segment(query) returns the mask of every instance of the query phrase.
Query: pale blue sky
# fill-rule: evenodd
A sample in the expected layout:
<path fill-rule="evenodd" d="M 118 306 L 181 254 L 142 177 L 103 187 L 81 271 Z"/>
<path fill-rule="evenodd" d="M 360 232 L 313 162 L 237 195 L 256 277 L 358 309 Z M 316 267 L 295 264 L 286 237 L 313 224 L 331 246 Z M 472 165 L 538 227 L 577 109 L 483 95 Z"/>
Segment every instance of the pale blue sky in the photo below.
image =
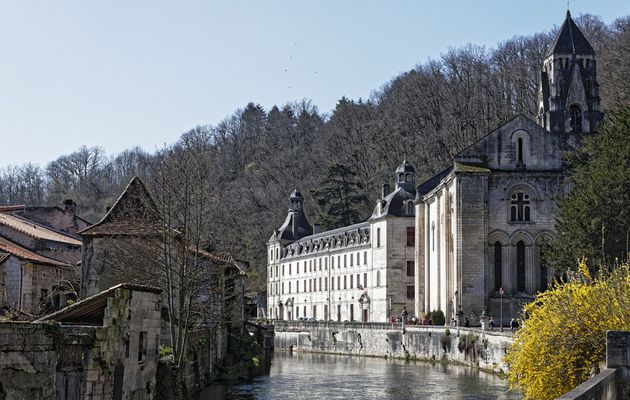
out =
<path fill-rule="evenodd" d="M 445 51 L 448 47 L 472 43 L 492 47 L 509 37 L 548 30 L 562 22 L 566 9 L 566 0 L 418 1 L 256 1 L 58 0 L 52 1 L 0 0 L 0 166 L 33 162 L 42 165 L 83 145 L 102 145 L 110 155 L 138 144 L 148 152 L 177 140 L 180 134 L 199 124 L 215 124 L 251 100 L 267 107 L 305 98 L 311 99 L 323 112 L 329 112 L 340 97 L 365 98 L 391 78 Z M 572 15 L 589 13 L 601 16 L 608 23 L 620 16 L 630 15 L 630 0 L 571 0 Z"/>

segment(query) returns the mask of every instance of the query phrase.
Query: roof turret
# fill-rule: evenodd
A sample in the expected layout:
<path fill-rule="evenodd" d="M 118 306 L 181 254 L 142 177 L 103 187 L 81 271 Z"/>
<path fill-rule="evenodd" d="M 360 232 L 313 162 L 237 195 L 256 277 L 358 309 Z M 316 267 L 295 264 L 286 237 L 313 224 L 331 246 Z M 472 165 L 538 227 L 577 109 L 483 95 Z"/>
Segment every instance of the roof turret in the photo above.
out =
<path fill-rule="evenodd" d="M 586 55 L 595 55 L 595 51 L 573 20 L 569 11 L 567 10 L 565 21 L 559 30 L 553 43 L 551 46 L 547 56 L 550 56 L 556 54 L 561 54 L 565 55 L 569 54 Z"/>

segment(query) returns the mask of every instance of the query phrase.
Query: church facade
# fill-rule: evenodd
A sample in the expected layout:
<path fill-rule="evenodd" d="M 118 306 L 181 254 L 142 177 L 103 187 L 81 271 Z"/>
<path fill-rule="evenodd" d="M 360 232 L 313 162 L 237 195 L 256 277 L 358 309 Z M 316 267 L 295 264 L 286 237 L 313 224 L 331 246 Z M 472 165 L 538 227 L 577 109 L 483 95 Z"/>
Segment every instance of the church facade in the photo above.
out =
<path fill-rule="evenodd" d="M 383 185 L 383 190 L 370 218 L 365 222 L 319 233 L 310 225 L 304 212 L 302 195 L 296 190 L 290 195 L 290 207 L 284 224 L 275 231 L 268 242 L 267 295 L 268 318 L 290 320 L 305 318 L 319 320 L 377 322 L 385 322 L 396 316 L 400 316 L 404 306 L 411 312 L 414 304 L 414 250 L 415 230 L 414 225 L 415 169 L 405 160 L 396 170 L 396 185 L 392 192 L 389 185 Z"/>
<path fill-rule="evenodd" d="M 540 80 L 538 122 L 520 115 L 490 133 L 455 156 L 450 167 L 418 186 L 415 204 L 416 247 L 415 256 L 415 311 L 418 316 L 433 310 L 443 310 L 448 321 L 460 312 L 475 324 L 484 310 L 498 322 L 502 314 L 504 321 L 517 316 L 522 305 L 530 300 L 536 292 L 547 288 L 555 272 L 545 263 L 544 244 L 554 239 L 554 223 L 557 212 L 555 198 L 566 195 L 569 189 L 565 183 L 566 170 L 562 155 L 578 147 L 583 136 L 595 132 L 602 118 L 599 104 L 595 52 L 568 13 L 544 62 Z"/>

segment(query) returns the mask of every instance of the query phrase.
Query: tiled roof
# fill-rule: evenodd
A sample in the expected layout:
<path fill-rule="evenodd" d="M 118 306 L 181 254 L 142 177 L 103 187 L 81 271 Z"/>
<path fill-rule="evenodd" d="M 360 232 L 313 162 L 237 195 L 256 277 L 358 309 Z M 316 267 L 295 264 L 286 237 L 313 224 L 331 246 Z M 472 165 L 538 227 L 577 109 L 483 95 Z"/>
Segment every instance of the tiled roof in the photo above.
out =
<path fill-rule="evenodd" d="M 77 302 L 56 312 L 46 315 L 35 322 L 52 321 L 57 321 L 62 323 L 71 324 L 99 325 L 103 323 L 104 314 L 109 298 L 114 297 L 116 289 L 125 289 L 133 291 L 147 292 L 159 294 L 163 291 L 157 287 L 142 285 L 125 283 L 121 283 L 92 296 Z"/>
<path fill-rule="evenodd" d="M 79 232 L 77 232 L 81 235 L 139 234 L 144 233 L 142 226 L 146 227 L 159 226 L 161 219 L 156 206 L 151 196 L 146 187 L 138 177 L 133 177 L 114 204 L 101 221 Z"/>
<path fill-rule="evenodd" d="M 66 267 L 71 267 L 71 265 L 66 263 L 49 258 L 35 253 L 25 248 L 2 237 L 0 237 L 0 252 L 8 253 L 17 257 L 21 259 L 32 261 L 37 263 L 42 264 Z"/>
<path fill-rule="evenodd" d="M 13 215 L 0 213 L 0 224 L 4 225 L 37 239 L 40 239 L 80 246 L 82 245 L 82 241 L 72 237 L 50 229 L 44 226 L 22 218 Z"/>

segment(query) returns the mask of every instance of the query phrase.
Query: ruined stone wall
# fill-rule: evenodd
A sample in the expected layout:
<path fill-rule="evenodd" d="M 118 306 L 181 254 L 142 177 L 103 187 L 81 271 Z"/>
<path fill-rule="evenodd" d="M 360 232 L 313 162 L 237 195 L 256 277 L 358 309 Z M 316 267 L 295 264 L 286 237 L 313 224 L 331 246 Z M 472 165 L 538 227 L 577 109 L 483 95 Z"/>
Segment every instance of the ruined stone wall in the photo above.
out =
<path fill-rule="evenodd" d="M 459 338 L 455 328 L 410 326 L 403 335 L 400 325 L 367 324 L 363 327 L 359 324 L 329 324 L 329 325 L 289 323 L 275 323 L 275 350 L 288 350 L 309 352 L 397 358 L 447 362 L 463 364 L 499 372 L 506 370 L 502 360 L 511 341 L 511 337 L 497 332 L 482 333 L 480 329 L 461 328 Z"/>
<path fill-rule="evenodd" d="M 57 356 L 55 344 L 55 339 L 58 331 L 56 326 L 44 323 L 40 324 L 13 322 L 0 322 L 0 398 L 15 400 L 44 400 L 55 399 L 55 373 L 57 365 Z"/>

